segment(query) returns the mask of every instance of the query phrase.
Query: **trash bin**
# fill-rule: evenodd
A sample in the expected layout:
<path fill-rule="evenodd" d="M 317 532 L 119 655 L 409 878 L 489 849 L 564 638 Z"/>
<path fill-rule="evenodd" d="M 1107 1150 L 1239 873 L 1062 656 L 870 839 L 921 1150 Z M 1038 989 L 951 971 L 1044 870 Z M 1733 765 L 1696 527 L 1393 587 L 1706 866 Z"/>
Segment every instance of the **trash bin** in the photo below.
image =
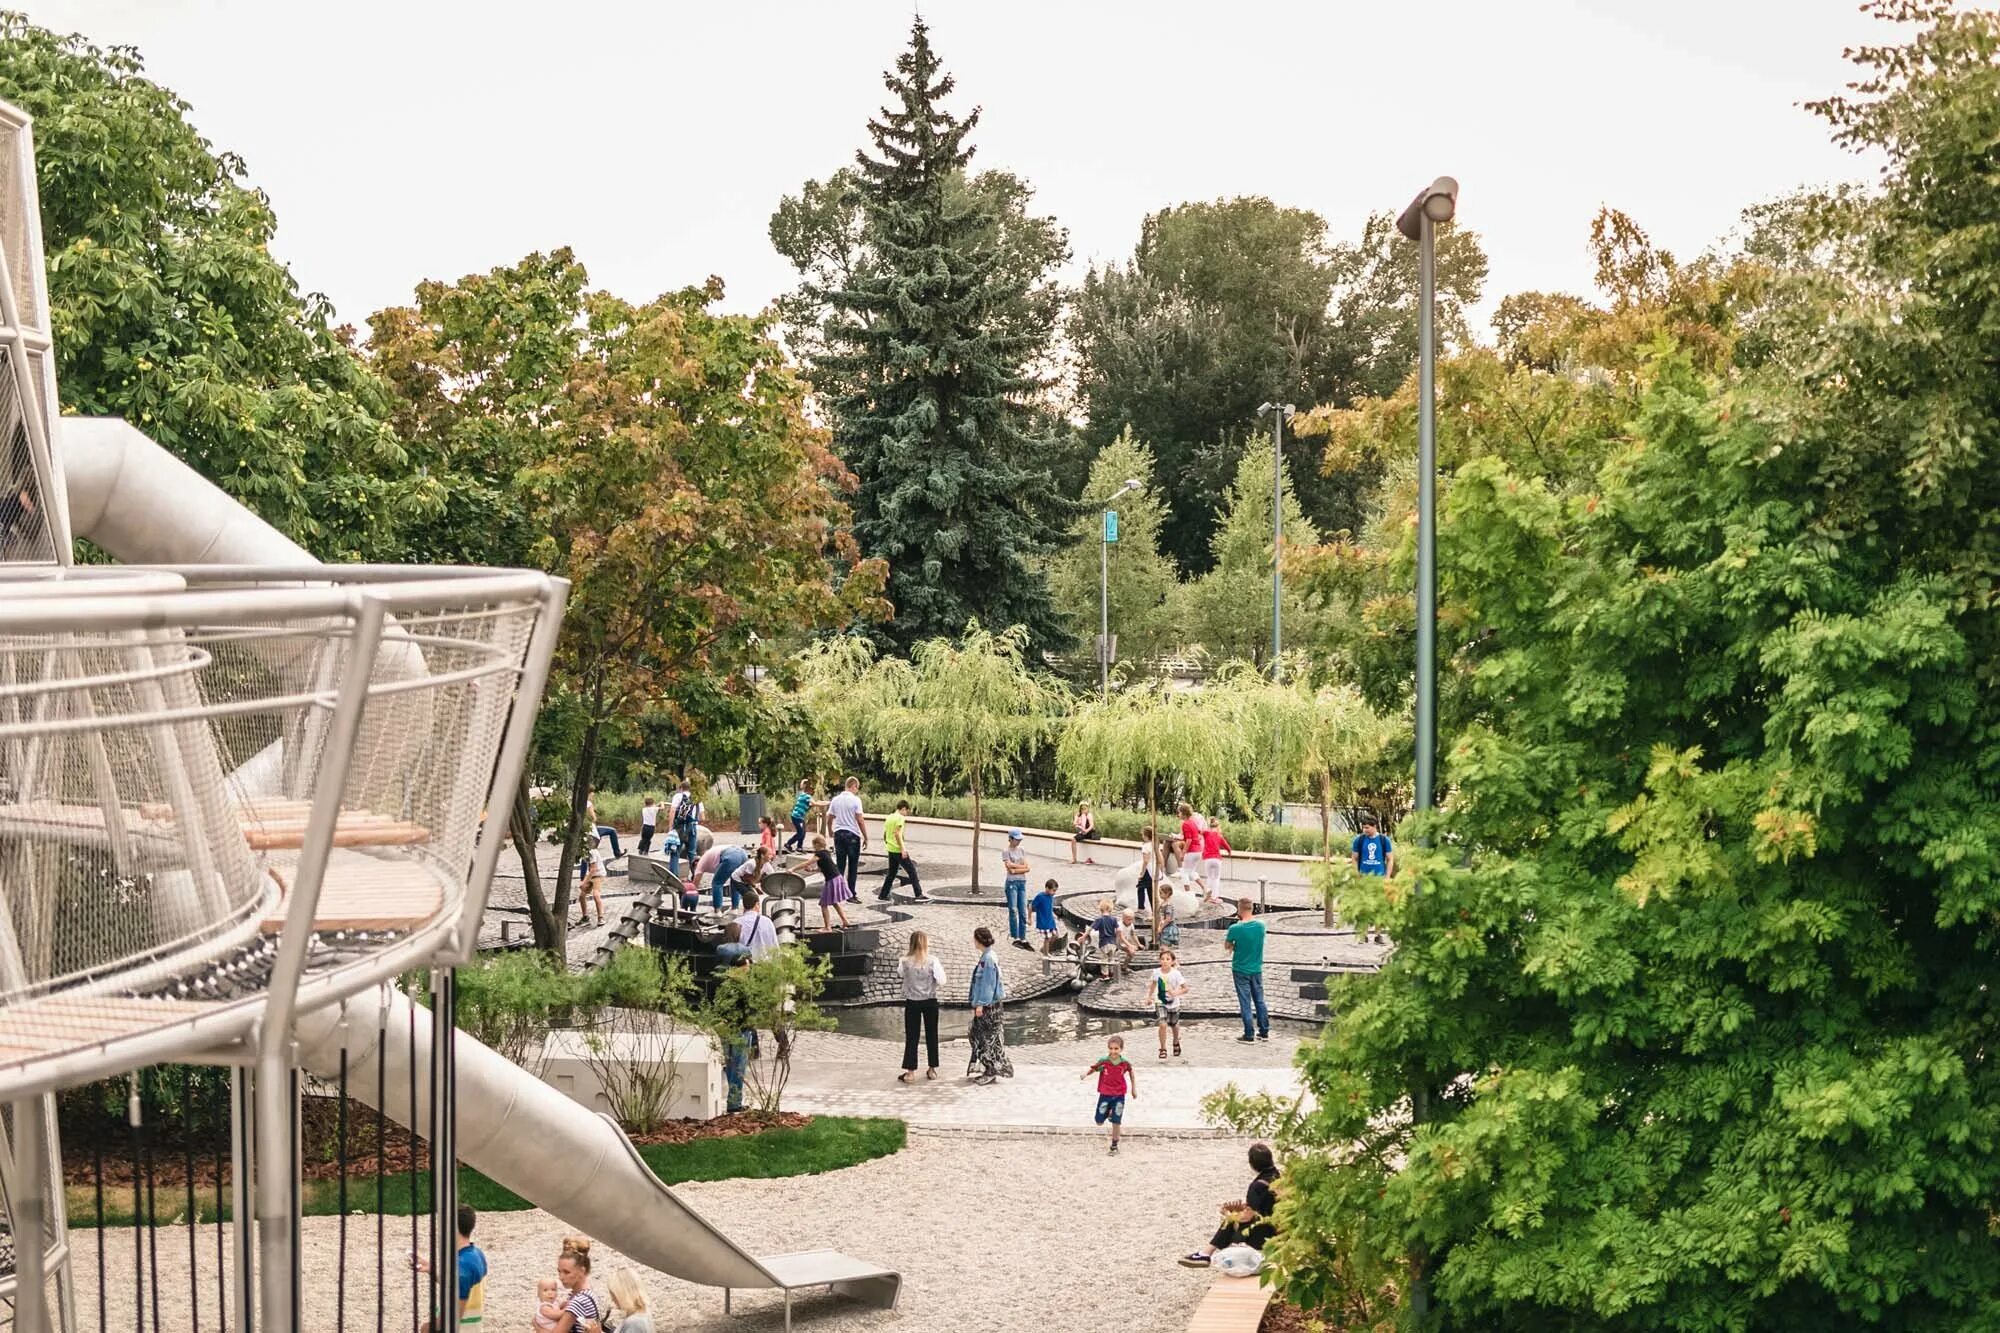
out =
<path fill-rule="evenodd" d="M 765 797 L 761 792 L 739 790 L 738 796 L 739 810 L 739 833 L 752 834 L 760 832 L 760 821 L 765 813 Z"/>

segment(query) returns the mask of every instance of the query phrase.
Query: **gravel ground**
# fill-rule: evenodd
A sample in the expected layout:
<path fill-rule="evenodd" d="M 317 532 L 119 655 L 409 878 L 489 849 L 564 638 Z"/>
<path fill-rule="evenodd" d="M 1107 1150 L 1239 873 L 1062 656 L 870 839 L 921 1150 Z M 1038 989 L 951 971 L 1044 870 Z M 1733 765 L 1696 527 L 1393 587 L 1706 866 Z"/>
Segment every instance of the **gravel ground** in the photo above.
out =
<path fill-rule="evenodd" d="M 823 1176 L 685 1185 L 677 1191 L 749 1250 L 771 1253 L 830 1246 L 903 1273 L 902 1303 L 895 1313 L 867 1309 L 824 1294 L 805 1295 L 794 1306 L 799 1333 L 850 1333 L 890 1328 L 902 1333 L 1093 1333 L 1102 1328 L 1174 1331 L 1183 1327 L 1211 1277 L 1176 1266 L 1174 1257 L 1206 1239 L 1219 1202 L 1240 1196 L 1249 1174 L 1242 1140 L 1134 1140 L 1113 1160 L 1095 1137 L 914 1134 L 905 1152 Z M 490 1261 L 486 1328 L 527 1329 L 536 1278 L 552 1271 L 563 1224 L 544 1212 L 485 1215 L 477 1233 Z M 408 1219 L 391 1219 L 385 1258 L 388 1291 L 377 1298 L 373 1219 L 351 1218 L 345 1289 L 349 1330 L 372 1329 L 378 1305 L 390 1330 L 412 1329 Z M 771 1292 L 739 1293 L 733 1317 L 723 1315 L 721 1294 L 641 1270 L 660 1328 L 700 1333 L 755 1333 L 782 1328 L 782 1300 Z M 304 1222 L 305 1322 L 308 1333 L 336 1330 L 335 1293 L 341 1282 L 337 1218 L 315 1217 Z M 186 1232 L 166 1227 L 159 1232 L 160 1329 L 191 1330 Z M 136 1292 L 129 1280 L 131 1232 L 113 1231 L 107 1310 L 111 1327 L 132 1328 Z M 79 1233 L 75 1261 L 82 1326 L 96 1325 L 96 1243 Z M 200 1324 L 216 1328 L 213 1228 L 201 1232 Z M 595 1250 L 597 1287 L 624 1259 L 606 1240 Z"/>

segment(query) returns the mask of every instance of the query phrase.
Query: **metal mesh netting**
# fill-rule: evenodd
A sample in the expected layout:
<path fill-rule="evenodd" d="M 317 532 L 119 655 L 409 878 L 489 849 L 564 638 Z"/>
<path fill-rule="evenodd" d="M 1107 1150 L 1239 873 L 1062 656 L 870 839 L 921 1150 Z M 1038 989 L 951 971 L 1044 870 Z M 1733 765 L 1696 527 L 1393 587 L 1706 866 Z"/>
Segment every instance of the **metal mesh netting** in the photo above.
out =
<path fill-rule="evenodd" d="M 44 497 L 35 473 L 24 409 L 35 397 L 24 398 L 9 349 L 0 344 L 0 562 L 46 562 L 54 560 L 54 550 L 44 510 Z"/>
<path fill-rule="evenodd" d="M 178 960 L 208 941 L 226 940 L 252 926 L 264 885 L 225 797 L 223 773 L 209 729 L 199 717 L 195 679 L 207 655 L 175 633 L 125 631 L 103 635 L 10 636 L 0 643 L 0 884 L 5 884 L 11 947 L 0 960 L 0 998 L 12 998 L 115 976 L 150 963 Z"/>
<path fill-rule="evenodd" d="M 299 879 L 316 796 L 329 780 L 341 784 L 330 859 L 312 919 L 318 932 L 380 931 L 384 939 L 455 918 L 461 911 L 488 792 L 531 636 L 543 608 L 533 575 L 510 585 L 529 594 L 448 604 L 383 593 L 396 606 L 365 666 L 369 685 L 346 769 L 331 772 L 328 745 L 342 722 L 335 705 L 355 657 L 352 605 L 332 614 L 250 614 L 222 623 L 204 613 L 185 628 L 0 635 L 0 885 L 7 905 L 0 926 L 0 1055 L 42 1050 L 116 1029 L 175 1020 L 158 998 L 161 980 L 240 953 L 244 940 L 279 928 Z M 236 587 L 247 606 L 330 601 L 327 592 Z"/>

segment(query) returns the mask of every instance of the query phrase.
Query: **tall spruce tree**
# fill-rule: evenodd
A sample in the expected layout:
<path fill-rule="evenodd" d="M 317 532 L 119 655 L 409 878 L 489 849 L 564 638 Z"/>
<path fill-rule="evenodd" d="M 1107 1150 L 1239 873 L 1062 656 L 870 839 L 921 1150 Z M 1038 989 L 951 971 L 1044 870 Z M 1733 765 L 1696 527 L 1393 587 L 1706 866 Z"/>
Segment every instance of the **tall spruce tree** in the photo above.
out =
<path fill-rule="evenodd" d="M 1065 640 L 1040 560 L 1059 538 L 1048 507 L 1050 449 L 1032 404 L 1041 383 L 1031 367 L 1042 348 L 1033 330 L 1006 316 L 1026 298 L 1021 268 L 1006 262 L 990 197 L 965 186 L 977 109 L 960 119 L 941 106 L 953 89 L 918 18 L 894 71 L 884 74 L 891 102 L 868 126 L 875 152 L 858 151 L 855 174 L 873 261 L 827 298 L 831 313 L 815 379 L 828 397 L 837 448 L 859 481 L 854 530 L 865 555 L 886 559 L 895 618 L 877 631 L 885 646 L 900 651 L 932 637 L 956 637 L 972 618 L 991 626 L 1023 625 L 1036 648 Z"/>

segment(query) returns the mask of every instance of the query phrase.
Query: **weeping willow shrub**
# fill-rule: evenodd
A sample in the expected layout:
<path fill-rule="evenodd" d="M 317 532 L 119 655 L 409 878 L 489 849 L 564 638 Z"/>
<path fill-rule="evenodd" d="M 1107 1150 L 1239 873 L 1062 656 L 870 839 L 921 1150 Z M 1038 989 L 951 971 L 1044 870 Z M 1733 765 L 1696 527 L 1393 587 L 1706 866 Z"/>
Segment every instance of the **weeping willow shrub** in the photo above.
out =
<path fill-rule="evenodd" d="M 1251 757 L 1248 799 L 1276 805 L 1298 794 L 1310 794 L 1320 807 L 1321 859 L 1333 864 L 1331 817 L 1336 804 L 1351 814 L 1371 795 L 1378 796 L 1395 783 L 1407 730 L 1402 720 L 1377 713 L 1358 690 L 1346 684 L 1315 687 L 1298 678 L 1277 683 L 1247 667 L 1226 668 L 1212 686 L 1214 707 L 1242 737 Z M 1315 875 L 1327 925 L 1333 925 L 1336 885 L 1345 882 L 1342 876 Z"/>
<path fill-rule="evenodd" d="M 806 742 L 810 750 L 800 767 L 817 781 L 816 791 L 820 800 L 828 800 L 840 784 L 843 755 L 851 755 L 865 744 L 870 708 L 867 685 L 876 662 L 873 644 L 857 635 L 842 635 L 816 641 L 792 656 L 793 696 L 811 723 Z"/>
<path fill-rule="evenodd" d="M 1084 702 L 1064 730 L 1057 751 L 1057 769 L 1076 792 L 1094 792 L 1102 799 L 1116 799 L 1138 789 L 1146 793 L 1149 829 L 1158 856 L 1158 805 L 1162 789 L 1182 791 L 1191 801 L 1206 803 L 1224 800 L 1240 791 L 1240 777 L 1250 761 L 1250 750 L 1222 690 L 1185 691 L 1159 686 L 1147 686 L 1120 692 L 1107 700 Z M 1153 907 L 1155 939 L 1159 930 L 1158 897 Z"/>
<path fill-rule="evenodd" d="M 914 780 L 929 775 L 942 781 L 966 783 L 972 802 L 971 881 L 978 888 L 983 795 L 988 781 L 1012 782 L 1019 768 L 1053 740 L 1070 699 L 1061 683 L 1030 671 L 1025 659 L 1027 632 L 1019 625 L 995 634 L 973 620 L 957 642 L 938 637 L 916 645 L 910 660 L 886 659 L 874 663 L 854 693 L 865 716 L 862 739 L 889 769 Z"/>

